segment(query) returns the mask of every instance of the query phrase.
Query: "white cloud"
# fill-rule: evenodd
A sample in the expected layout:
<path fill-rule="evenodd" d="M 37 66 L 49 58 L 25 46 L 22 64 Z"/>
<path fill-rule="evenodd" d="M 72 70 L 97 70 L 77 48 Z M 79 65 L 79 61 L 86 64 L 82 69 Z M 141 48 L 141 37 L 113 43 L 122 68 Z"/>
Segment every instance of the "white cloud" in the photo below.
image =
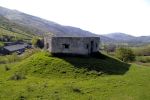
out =
<path fill-rule="evenodd" d="M 34 15 L 53 21 L 57 22 L 61 24 L 74 26 L 82 28 L 99 34 L 114 32 L 123 32 L 134 35 L 150 35 L 150 27 L 149 29 L 150 23 L 150 4 L 145 0 L 93 0 L 11 0 L 13 1 L 7 0 L 0 0 L 0 6 L 2 6 L 10 8 L 15 9 Z"/>

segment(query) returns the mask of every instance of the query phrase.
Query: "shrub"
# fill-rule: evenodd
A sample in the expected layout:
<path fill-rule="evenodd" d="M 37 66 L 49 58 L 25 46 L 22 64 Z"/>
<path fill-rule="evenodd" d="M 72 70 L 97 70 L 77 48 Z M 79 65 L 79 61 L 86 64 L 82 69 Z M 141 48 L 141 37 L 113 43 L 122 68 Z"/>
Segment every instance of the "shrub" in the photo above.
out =
<path fill-rule="evenodd" d="M 80 93 L 81 93 L 81 89 L 76 87 L 77 88 L 72 88 L 73 92 Z"/>
<path fill-rule="evenodd" d="M 21 97 L 20 95 L 18 99 L 21 100 L 26 100 L 26 97 L 21 95 Z"/>
<path fill-rule="evenodd" d="M 4 43 L 2 42 L 0 42 L 0 48 L 4 46 Z"/>
<path fill-rule="evenodd" d="M 12 53 L 14 54 L 4 56 L 0 56 L 0 64 L 3 64 L 15 62 L 21 59 L 20 58 L 16 53 Z"/>
<path fill-rule="evenodd" d="M 108 52 L 106 53 L 114 52 L 116 49 L 116 45 L 112 44 L 106 44 L 108 45 L 104 45 L 103 50 L 104 48 L 104 51 Z"/>
<path fill-rule="evenodd" d="M 11 69 L 6 65 L 4 67 L 6 72 L 7 71 Z"/>
<path fill-rule="evenodd" d="M 2 56 L 0 56 L 0 64 L 4 64 L 8 63 L 8 59 L 6 57 Z"/>
<path fill-rule="evenodd" d="M 9 63 L 14 62 L 19 60 L 19 58 L 17 54 L 15 53 L 11 54 L 13 55 L 7 55 L 6 57 Z"/>
<path fill-rule="evenodd" d="M 24 75 L 20 73 L 16 73 L 11 77 L 9 78 L 12 80 L 19 80 L 26 79 L 25 75 Z"/>
<path fill-rule="evenodd" d="M 132 61 L 136 60 L 135 59 L 135 56 L 133 52 L 130 48 L 126 48 L 120 47 L 121 48 L 117 48 L 116 51 L 116 57 L 121 60 L 125 62 Z"/>
<path fill-rule="evenodd" d="M 150 61 L 150 56 L 139 56 L 141 57 L 137 57 L 136 60 L 136 61 L 144 63 L 149 63 Z"/>
<path fill-rule="evenodd" d="M 137 47 L 133 48 L 133 49 L 136 56 L 150 56 L 150 45 L 148 46 Z"/>

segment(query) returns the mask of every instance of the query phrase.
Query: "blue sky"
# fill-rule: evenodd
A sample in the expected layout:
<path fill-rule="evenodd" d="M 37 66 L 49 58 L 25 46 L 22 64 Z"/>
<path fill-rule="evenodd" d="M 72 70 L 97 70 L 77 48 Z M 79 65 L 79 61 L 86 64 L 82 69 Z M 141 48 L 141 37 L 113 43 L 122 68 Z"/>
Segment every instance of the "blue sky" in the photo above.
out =
<path fill-rule="evenodd" d="M 32 15 L 38 16 L 45 19 L 59 23 L 59 24 L 73 26 L 77 27 L 93 32 L 97 34 L 103 34 L 115 32 L 121 32 L 129 34 L 136 36 L 146 35 L 150 35 L 150 0 L 0 0 L 0 6 L 6 7 L 11 9 L 15 9 Z"/>

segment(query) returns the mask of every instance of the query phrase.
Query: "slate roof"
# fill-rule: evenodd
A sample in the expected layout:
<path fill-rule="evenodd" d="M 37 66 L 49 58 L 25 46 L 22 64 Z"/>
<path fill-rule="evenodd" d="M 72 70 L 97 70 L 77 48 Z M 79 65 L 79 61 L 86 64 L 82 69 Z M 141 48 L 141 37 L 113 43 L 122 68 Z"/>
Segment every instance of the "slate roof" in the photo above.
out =
<path fill-rule="evenodd" d="M 15 51 L 26 48 L 27 46 L 27 44 L 15 44 L 17 45 L 6 46 L 3 48 L 11 52 Z"/>

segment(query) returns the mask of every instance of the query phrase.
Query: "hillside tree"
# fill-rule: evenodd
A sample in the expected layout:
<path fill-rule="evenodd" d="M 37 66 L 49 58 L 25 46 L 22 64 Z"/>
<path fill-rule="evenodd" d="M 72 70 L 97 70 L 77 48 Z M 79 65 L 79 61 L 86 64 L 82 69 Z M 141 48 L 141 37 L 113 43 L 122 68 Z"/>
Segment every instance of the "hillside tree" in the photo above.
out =
<path fill-rule="evenodd" d="M 33 37 L 31 41 L 32 45 L 35 47 L 43 48 L 44 47 L 44 43 L 42 38 L 41 40 L 39 37 Z"/>
<path fill-rule="evenodd" d="M 115 52 L 116 57 L 124 62 L 130 62 L 135 60 L 135 56 L 132 50 L 129 48 L 119 47 L 121 48 L 117 48 L 116 50 L 116 54 Z"/>

